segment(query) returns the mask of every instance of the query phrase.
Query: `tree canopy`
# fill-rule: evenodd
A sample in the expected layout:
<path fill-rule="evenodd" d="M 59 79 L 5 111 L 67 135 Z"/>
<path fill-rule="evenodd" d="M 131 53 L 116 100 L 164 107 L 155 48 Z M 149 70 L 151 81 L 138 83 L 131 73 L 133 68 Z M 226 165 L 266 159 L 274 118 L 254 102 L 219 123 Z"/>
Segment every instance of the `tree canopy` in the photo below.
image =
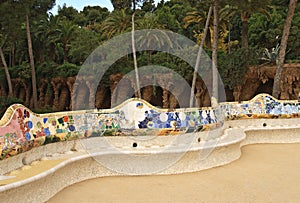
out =
<path fill-rule="evenodd" d="M 165 29 L 183 35 L 199 44 L 203 36 L 205 22 L 208 9 L 212 1 L 171 0 L 167 1 L 162 0 L 156 5 L 154 0 L 111 0 L 114 10 L 110 11 L 106 8 L 99 6 L 87 6 L 81 11 L 65 5 L 59 7 L 57 15 L 49 12 L 55 4 L 55 0 L 26 0 L 22 1 L 2 0 L 0 4 L 0 44 L 3 56 L 12 78 L 31 78 L 30 69 L 30 59 L 27 48 L 26 25 L 26 14 L 29 18 L 32 45 L 38 80 L 48 77 L 62 76 L 66 77 L 76 75 L 79 68 L 95 48 L 116 36 L 131 31 L 131 15 L 135 10 L 135 17 L 136 29 Z M 249 1 L 245 4 L 238 0 L 219 0 L 219 40 L 218 55 L 219 71 L 226 87 L 231 89 L 240 82 L 248 65 L 267 63 L 262 60 L 263 50 L 275 48 L 280 43 L 288 8 L 289 1 L 285 0 Z M 189 67 L 186 63 L 173 56 L 158 52 L 142 52 L 137 54 L 138 63 L 142 65 L 153 64 L 166 65 L 178 72 L 184 77 L 191 79 L 193 67 Z M 300 17 L 299 13 L 300 9 L 299 3 L 295 10 L 295 15 L 292 22 L 285 61 L 300 61 Z M 109 73 L 124 73 L 133 69 L 133 60 L 131 54 L 120 59 L 110 68 Z M 204 48 L 209 55 L 212 50 L 213 22 L 212 19 Z M 163 41 L 168 41 L 171 45 L 172 41 L 168 36 L 160 35 L 139 43 L 149 44 L 154 43 L 159 44 Z M 4 70 L 0 77 L 6 78 Z"/>

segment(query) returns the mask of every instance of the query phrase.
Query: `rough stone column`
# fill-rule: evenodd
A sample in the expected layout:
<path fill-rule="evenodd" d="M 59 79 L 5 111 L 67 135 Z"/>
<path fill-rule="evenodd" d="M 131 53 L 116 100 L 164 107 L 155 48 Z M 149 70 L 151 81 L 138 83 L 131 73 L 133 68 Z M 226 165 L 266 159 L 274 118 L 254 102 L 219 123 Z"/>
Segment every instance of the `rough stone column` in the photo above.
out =
<path fill-rule="evenodd" d="M 76 78 L 74 77 L 68 77 L 67 80 L 67 86 L 69 90 L 70 94 L 70 98 L 69 109 L 72 110 L 72 105 L 74 94 L 74 85 Z"/>
<path fill-rule="evenodd" d="M 196 92 L 195 96 L 196 102 L 196 107 L 202 107 L 204 103 L 204 99 L 206 88 L 206 87 L 203 81 L 197 81 L 196 84 Z"/>
<path fill-rule="evenodd" d="M 31 82 L 30 85 L 27 85 L 23 80 L 22 83 L 26 93 L 26 98 L 25 105 L 28 107 L 33 107 L 33 105 L 30 101 L 32 97 L 31 90 L 32 92 Z"/>
<path fill-rule="evenodd" d="M 163 108 L 168 109 L 170 106 L 170 101 L 169 99 L 170 95 L 169 91 L 171 91 L 171 89 L 169 88 L 171 88 L 173 84 L 170 82 L 169 81 L 170 76 L 166 74 L 162 75 L 160 75 L 157 79 L 157 84 L 161 87 L 163 91 L 162 100 Z"/>
<path fill-rule="evenodd" d="M 103 104 L 105 100 L 109 100 L 109 98 L 107 98 L 107 95 L 108 89 L 101 85 L 100 84 L 97 88 L 96 96 L 95 100 L 95 104 L 96 108 L 101 109 L 99 108 L 103 108 Z"/>
<path fill-rule="evenodd" d="M 73 89 L 71 94 L 72 96 L 71 95 L 72 100 L 71 98 L 72 102 L 71 101 L 72 105 L 71 103 L 72 108 L 70 109 L 75 110 L 79 109 L 78 108 L 78 104 L 76 103 L 74 103 L 74 107 L 73 104 L 73 102 L 75 102 L 77 95 L 78 91 L 78 89 L 77 89 L 79 85 L 78 82 L 77 80 L 77 82 L 73 84 Z M 73 91 L 76 90 L 77 90 L 77 91 Z"/>
<path fill-rule="evenodd" d="M 236 101 L 240 101 L 240 97 L 242 89 L 242 86 L 240 85 L 238 85 L 234 87 L 233 95 L 235 100 Z"/>
<path fill-rule="evenodd" d="M 163 102 L 163 108 L 167 109 L 168 107 L 169 109 L 169 93 L 167 89 L 163 88 L 163 94 L 162 98 L 163 96 L 162 100 L 163 98 L 162 104 Z"/>
<path fill-rule="evenodd" d="M 196 92 L 195 98 L 196 96 L 196 107 L 198 107 L 198 108 L 203 106 L 203 97 L 205 90 L 201 88 L 197 88 L 197 85 L 196 88 L 197 91 Z"/>
<path fill-rule="evenodd" d="M 289 91 L 290 88 L 286 82 L 284 85 L 283 81 L 281 81 L 280 88 L 280 93 L 281 91 L 280 96 L 280 100 L 289 100 L 290 96 Z"/>
<path fill-rule="evenodd" d="M 145 101 L 150 102 L 152 98 L 153 94 L 153 87 L 151 86 L 147 86 L 143 88 L 142 91 L 142 97 Z"/>
<path fill-rule="evenodd" d="M 66 84 L 63 84 L 60 92 L 59 99 L 59 111 L 68 110 L 69 110 L 70 94 L 68 87 L 67 88 Z"/>
<path fill-rule="evenodd" d="M 175 109 L 177 106 L 178 102 L 176 97 L 172 94 L 170 94 L 169 97 L 169 108 L 171 109 Z"/>
<path fill-rule="evenodd" d="M 116 97 L 113 97 L 113 95 L 114 91 L 117 86 L 118 82 L 122 79 L 123 75 L 121 74 L 113 74 L 109 76 L 110 81 L 112 81 L 111 86 L 110 84 L 111 98 L 111 103 L 115 104 L 116 102 L 117 101 L 113 100 L 113 98 L 115 99 L 117 98 L 117 94 Z"/>
<path fill-rule="evenodd" d="M 38 90 L 39 94 L 38 101 L 38 106 L 41 108 L 45 107 L 45 93 L 47 90 L 48 85 L 48 81 L 44 79 L 43 78 L 40 82 Z"/>
<path fill-rule="evenodd" d="M 299 100 L 300 98 L 300 77 L 299 79 L 298 77 L 296 82 L 294 82 L 295 87 L 294 88 L 294 94 L 293 97 L 295 97 L 291 99 L 294 99 Z"/>
<path fill-rule="evenodd" d="M 5 84 L 2 83 L 4 82 L 0 83 L 0 96 L 3 97 L 7 97 L 8 93 L 8 91 L 6 91 L 6 87 Z"/>
<path fill-rule="evenodd" d="M 53 111 L 58 111 L 59 109 L 59 93 L 61 89 L 62 85 L 62 81 L 61 78 L 54 78 L 51 80 L 51 84 L 53 87 L 54 94 L 53 107 L 52 106 Z"/>
<path fill-rule="evenodd" d="M 88 88 L 89 92 L 89 108 L 91 109 L 95 108 L 95 100 L 97 84 L 95 84 L 91 79 L 91 81 L 89 80 L 85 82 L 87 83 L 86 84 Z"/>

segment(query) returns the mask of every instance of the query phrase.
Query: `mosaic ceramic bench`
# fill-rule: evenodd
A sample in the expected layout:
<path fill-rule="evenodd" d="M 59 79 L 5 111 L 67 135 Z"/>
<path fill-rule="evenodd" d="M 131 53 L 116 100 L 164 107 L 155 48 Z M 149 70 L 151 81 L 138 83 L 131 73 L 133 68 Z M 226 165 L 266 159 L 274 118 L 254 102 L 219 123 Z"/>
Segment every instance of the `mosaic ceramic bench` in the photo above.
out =
<path fill-rule="evenodd" d="M 251 100 L 239 103 L 235 102 L 220 103 L 218 108 L 190 108 L 169 110 L 156 108 L 143 100 L 137 99 L 131 99 L 112 109 L 75 111 L 44 114 L 35 114 L 27 108 L 18 104 L 13 105 L 9 107 L 0 122 L 0 159 L 4 159 L 39 146 L 51 143 L 69 140 L 103 136 L 168 136 L 176 136 L 188 133 L 192 133 L 209 130 L 222 127 L 225 120 L 264 118 L 291 118 L 300 117 L 300 106 L 298 101 L 283 101 L 277 100 L 266 94 L 260 94 Z"/>

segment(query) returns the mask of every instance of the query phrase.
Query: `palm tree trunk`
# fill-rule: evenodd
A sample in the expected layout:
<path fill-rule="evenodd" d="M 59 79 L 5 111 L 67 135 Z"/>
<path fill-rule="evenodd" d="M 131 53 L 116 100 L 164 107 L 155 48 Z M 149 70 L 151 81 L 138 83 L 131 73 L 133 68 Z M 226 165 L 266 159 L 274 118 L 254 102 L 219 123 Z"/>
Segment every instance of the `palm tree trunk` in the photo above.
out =
<path fill-rule="evenodd" d="M 28 15 L 26 15 L 26 29 L 28 45 L 28 50 L 29 54 L 30 64 L 32 75 L 32 82 L 33 100 L 34 108 L 36 109 L 38 108 L 37 95 L 36 77 L 36 75 L 34 61 L 33 53 L 32 44 L 30 32 L 29 22 Z"/>
<path fill-rule="evenodd" d="M 274 82 L 272 94 L 275 98 L 279 99 L 280 89 L 280 84 L 283 67 L 284 62 L 285 58 L 287 44 L 291 25 L 294 14 L 295 9 L 297 4 L 297 0 L 290 0 L 288 12 L 285 24 L 284 23 L 284 28 L 280 46 L 280 49 L 278 61 L 275 78 L 274 77 Z"/>
<path fill-rule="evenodd" d="M 132 1 L 133 7 L 133 12 L 135 12 L 136 8 L 136 1 L 134 0 Z"/>
<path fill-rule="evenodd" d="M 136 86 L 139 99 L 140 97 L 141 99 L 141 95 L 139 81 L 139 76 L 137 62 L 136 53 L 135 42 L 135 38 L 134 34 L 135 32 L 134 19 L 135 13 L 133 13 L 132 16 L 132 34 L 131 32 L 132 40 L 132 49 L 133 53 L 134 65 L 136 80 Z"/>
<path fill-rule="evenodd" d="M 213 26 L 214 31 L 213 44 L 212 63 L 213 84 L 212 95 L 212 105 L 215 105 L 214 101 L 215 99 L 217 103 L 218 101 L 218 78 L 217 61 L 218 43 L 218 17 L 219 19 L 218 12 L 218 0 L 214 0 L 214 28 Z"/>
<path fill-rule="evenodd" d="M 13 95 L 12 86 L 10 74 L 8 70 L 8 68 L 3 52 L 2 47 L 0 47 L 0 54 L 1 58 L 4 68 L 5 72 L 8 85 L 9 92 L 8 93 L 8 98 L 12 97 Z"/>
<path fill-rule="evenodd" d="M 198 52 L 198 53 L 194 70 L 192 84 L 190 98 L 190 108 L 193 107 L 194 101 L 193 96 L 194 96 L 196 81 L 198 73 L 199 65 L 200 65 L 200 61 L 204 44 L 208 30 L 210 18 L 211 18 L 212 10 L 212 6 L 210 6 L 208 14 L 206 21 L 204 32 L 204 35 L 202 39 L 201 40 L 200 46 Z"/>
<path fill-rule="evenodd" d="M 242 47 L 248 49 L 248 13 L 246 12 L 247 13 L 243 13 L 241 14 L 242 22 Z"/>
<path fill-rule="evenodd" d="M 10 67 L 14 67 L 16 63 L 16 42 L 15 42 L 13 43 L 12 44 L 11 50 L 11 54 L 10 65 L 9 63 Z"/>

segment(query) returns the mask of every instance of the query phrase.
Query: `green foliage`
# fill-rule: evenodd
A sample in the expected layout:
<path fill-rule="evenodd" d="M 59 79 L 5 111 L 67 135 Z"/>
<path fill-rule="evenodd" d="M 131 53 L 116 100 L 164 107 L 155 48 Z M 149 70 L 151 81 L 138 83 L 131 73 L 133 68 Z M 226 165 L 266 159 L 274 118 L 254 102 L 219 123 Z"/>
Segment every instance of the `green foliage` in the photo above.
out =
<path fill-rule="evenodd" d="M 29 63 L 30 62 L 24 61 L 23 60 L 22 64 L 19 65 L 14 67 L 10 67 L 9 70 L 10 73 L 12 78 L 16 78 L 29 79 L 31 78 L 31 69 Z"/>
<path fill-rule="evenodd" d="M 70 21 L 74 21 L 76 18 L 78 14 L 78 12 L 75 8 L 71 7 L 67 7 L 65 3 L 63 6 L 64 7 L 60 7 L 59 5 L 58 10 L 58 15 L 59 17 L 63 17 Z"/>
<path fill-rule="evenodd" d="M 114 10 L 129 9 L 130 9 L 132 4 L 132 0 L 111 0 L 111 2 L 114 8 Z"/>
<path fill-rule="evenodd" d="M 69 61 L 75 64 L 80 65 L 84 63 L 84 62 L 87 58 L 99 45 L 99 40 L 100 36 L 97 32 L 93 32 L 87 28 L 83 29 L 80 29 L 76 30 L 76 38 L 70 42 L 69 58 Z"/>
<path fill-rule="evenodd" d="M 7 36 L 5 41 L 3 41 L 3 50 L 10 67 L 16 66 L 16 69 L 26 73 L 25 63 L 28 59 L 28 55 L 26 47 L 26 35 L 23 27 L 25 21 L 22 16 L 25 11 L 21 11 L 21 7 L 33 6 L 30 17 L 35 61 L 41 68 L 37 71 L 39 76 L 49 75 L 54 77 L 53 73 L 48 72 L 47 66 L 53 68 L 55 64 L 72 63 L 77 65 L 81 65 L 89 54 L 99 45 L 115 36 L 131 30 L 131 16 L 130 11 L 133 1 L 123 1 L 117 0 L 112 2 L 118 9 L 110 13 L 107 8 L 103 8 L 99 6 L 87 6 L 80 12 L 74 8 L 64 5 L 60 7 L 57 15 L 53 15 L 45 13 L 53 6 L 53 0 L 39 1 L 18 2 L 12 3 L 9 0 L 1 2 L 0 6 L 1 16 L 0 18 L 1 36 Z M 229 20 L 222 28 L 228 29 L 230 24 L 230 41 L 241 41 L 242 22 L 240 16 L 242 11 L 248 11 L 250 15 L 249 22 L 249 47 L 265 48 L 269 49 L 276 46 L 280 40 L 276 40 L 276 36 L 281 36 L 288 3 L 288 1 L 274 0 L 271 2 L 272 10 L 269 5 L 256 9 L 262 2 L 255 1 L 245 5 L 233 0 L 219 3 L 223 7 L 220 22 L 223 20 Z M 153 28 L 167 29 L 183 35 L 193 40 L 195 33 L 201 33 L 204 27 L 205 16 L 211 1 L 195 1 L 179 0 L 161 1 L 156 7 L 153 0 L 141 0 L 136 2 L 136 25 L 137 29 Z M 300 47 L 299 32 L 300 16 L 295 14 L 289 38 L 287 60 L 295 60 L 299 59 L 299 45 Z M 186 22 L 183 19 L 192 11 L 196 11 L 203 14 L 201 23 L 191 23 L 188 27 L 184 26 Z M 126 5 L 126 9 L 121 9 L 121 5 Z M 299 5 L 295 12 L 299 11 Z M 40 6 L 43 9 L 37 10 Z M 226 2 L 231 6 L 226 6 Z M 155 43 L 153 40 L 148 42 Z"/>
<path fill-rule="evenodd" d="M 183 20 L 187 13 L 194 10 L 188 1 L 177 1 L 173 0 L 173 1 L 162 2 L 160 3 L 155 11 L 155 13 L 158 17 L 158 23 L 168 29 L 179 34 L 182 34 L 191 39 L 193 39 L 193 28 L 184 28 L 184 22 Z"/>
<path fill-rule="evenodd" d="M 50 113 L 54 111 L 49 107 L 45 107 L 45 108 L 32 109 L 33 112 L 39 114 Z"/>
<path fill-rule="evenodd" d="M 108 17 L 109 13 L 108 9 L 107 8 L 103 8 L 99 6 L 86 6 L 81 13 L 87 18 L 87 20 L 89 23 L 94 22 L 100 23 L 102 22 Z"/>
<path fill-rule="evenodd" d="M 270 63 L 274 64 L 278 64 L 278 60 L 280 47 L 278 43 L 275 48 L 270 49 L 270 50 L 266 48 L 265 49 L 263 53 L 263 57 L 261 59 Z"/>
<path fill-rule="evenodd" d="M 114 36 L 122 34 L 126 32 L 130 27 L 131 29 L 131 15 L 129 15 L 125 9 L 121 9 L 123 10 L 116 10 L 111 13 L 102 24 L 101 29 L 103 37 L 104 36 L 108 39 L 112 38 Z"/>
<path fill-rule="evenodd" d="M 300 3 L 298 3 L 296 8 L 292 23 L 289 36 L 287 49 L 288 53 L 287 52 L 286 59 L 289 60 L 300 60 L 300 20 L 300 14 L 299 16 L 300 10 Z"/>
<path fill-rule="evenodd" d="M 44 145 L 51 143 L 60 142 L 61 141 L 60 138 L 54 135 L 55 136 L 50 135 L 52 136 L 46 136 L 45 139 Z"/>
<path fill-rule="evenodd" d="M 79 67 L 74 64 L 69 63 L 65 63 L 61 65 L 56 68 L 57 74 L 56 72 L 57 76 L 66 77 L 72 76 L 76 76 L 78 72 L 80 69 L 80 67 Z"/>
<path fill-rule="evenodd" d="M 147 0 L 145 1 L 144 1 L 141 7 L 141 10 L 145 12 L 153 12 L 155 9 L 155 1 L 153 0 Z"/>
<path fill-rule="evenodd" d="M 13 104 L 23 104 L 23 101 L 21 99 L 12 97 L 13 98 L 1 97 L 0 98 L 0 118 L 2 118 L 2 117 L 7 109 L 7 108 Z"/>
<path fill-rule="evenodd" d="M 283 16 L 279 14 L 276 10 L 273 10 L 270 14 L 270 20 L 264 15 L 258 13 L 253 15 L 249 20 L 249 38 L 250 46 L 255 47 L 265 48 L 269 49 L 275 47 L 278 43 L 282 34 L 283 26 L 285 20 Z"/>
<path fill-rule="evenodd" d="M 55 0 L 39 0 L 17 1 L 4 0 L 0 2 L 0 28 L 1 44 L 9 69 L 12 78 L 23 78 L 30 84 L 31 74 L 29 63 L 25 25 L 25 14 L 29 15 L 36 68 L 36 72 L 38 79 L 46 78 L 75 76 L 86 59 L 99 45 L 104 44 L 113 37 L 131 31 L 131 23 L 132 3 L 136 4 L 136 29 L 167 29 L 196 41 L 195 34 L 199 36 L 203 31 L 207 13 L 211 1 L 185 0 L 178 0 L 160 1 L 156 7 L 153 0 L 111 0 L 116 9 L 111 12 L 106 8 L 98 6 L 87 6 L 80 12 L 73 8 L 65 5 L 59 8 L 58 14 L 52 15 L 46 12 L 54 5 Z M 228 52 L 220 52 L 218 61 L 220 74 L 226 86 L 231 88 L 240 83 L 246 71 L 248 66 L 265 62 L 260 60 L 262 53 L 258 51 L 266 48 L 270 50 L 280 43 L 283 27 L 285 21 L 289 0 L 246 1 L 231 0 L 220 2 L 221 12 L 219 22 L 224 22 L 219 29 L 226 33 L 231 33 L 223 40 Z M 137 52 L 138 67 L 154 64 L 163 66 L 173 70 L 189 81 L 191 81 L 193 70 L 191 66 L 182 60 L 170 54 L 152 51 Z M 286 59 L 289 62 L 300 62 L 300 15 L 296 15 L 300 12 L 300 4 L 298 3 L 293 20 L 288 43 Z M 117 60 L 106 72 L 100 84 L 109 87 L 110 83 L 109 78 L 110 74 L 120 73 L 125 74 L 133 70 L 133 57 L 131 53 Z M 149 35 L 142 39 L 136 39 L 136 47 L 141 46 L 175 46 L 170 38 L 162 33 L 154 36 Z M 247 18 L 249 26 L 249 50 L 239 49 L 241 45 L 242 23 L 241 15 Z M 191 16 L 189 26 L 184 25 L 188 22 L 183 20 L 193 12 L 198 15 Z M 189 50 L 182 48 L 181 53 L 191 58 Z M 5 80 L 5 74 L 1 67 L 0 78 Z M 86 74 L 95 74 L 92 71 Z M 211 52 L 208 47 L 207 54 Z M 233 45 L 232 41 L 237 42 Z M 116 54 L 112 51 L 111 55 Z"/>
<path fill-rule="evenodd" d="M 270 12 L 269 18 L 266 16 L 259 13 L 253 14 L 249 19 L 249 45 L 252 47 L 271 49 L 277 46 L 280 42 L 283 31 L 284 23 L 285 23 L 287 5 L 285 5 L 286 1 L 276 1 L 274 8 Z M 289 37 L 288 42 L 286 59 L 289 60 L 293 59 L 297 59 L 300 55 L 299 49 L 300 45 L 300 16 L 295 14 L 300 11 L 300 6 L 298 5 L 295 12 L 293 19 Z M 280 3 L 286 6 L 286 7 L 279 7 Z"/>
<path fill-rule="evenodd" d="M 55 77 L 56 73 L 55 68 L 56 70 L 57 64 L 51 61 L 47 61 L 40 64 L 37 64 L 36 67 L 36 73 L 38 78 L 41 79 L 46 78 L 50 78 Z"/>
<path fill-rule="evenodd" d="M 219 72 L 220 74 L 225 87 L 230 87 L 228 88 L 233 89 L 236 85 L 240 85 L 245 74 L 247 70 L 250 65 L 257 65 L 259 61 L 259 55 L 257 50 L 253 49 L 247 49 L 241 48 L 234 51 L 235 52 L 228 53 L 222 52 L 218 53 L 218 60 Z"/>

